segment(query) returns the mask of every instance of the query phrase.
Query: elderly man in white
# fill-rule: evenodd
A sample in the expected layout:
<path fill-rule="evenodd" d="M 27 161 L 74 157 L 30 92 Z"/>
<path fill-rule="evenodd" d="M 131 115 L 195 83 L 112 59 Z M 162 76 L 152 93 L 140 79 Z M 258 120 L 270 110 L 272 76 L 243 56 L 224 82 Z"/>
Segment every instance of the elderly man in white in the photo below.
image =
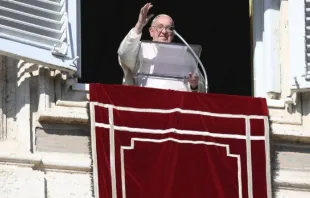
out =
<path fill-rule="evenodd" d="M 128 85 L 133 85 L 134 83 L 133 71 L 135 67 L 136 61 L 137 56 L 139 51 L 140 40 L 142 35 L 142 30 L 149 21 L 153 16 L 154 14 L 148 15 L 149 10 L 153 5 L 150 3 L 146 3 L 141 9 L 139 15 L 138 21 L 133 29 L 132 28 L 123 40 L 120 45 L 118 50 L 119 60 L 120 66 L 122 67 L 124 74 L 123 84 Z M 174 22 L 170 16 L 162 14 L 155 17 L 149 29 L 150 35 L 153 41 L 162 42 L 172 42 L 174 35 L 173 30 L 174 26 Z M 205 88 L 202 81 L 199 79 L 198 74 L 188 73 L 188 81 L 187 85 L 181 82 L 177 85 L 172 85 L 173 86 L 183 86 L 183 90 L 195 92 L 205 92 Z M 154 46 L 151 46 L 149 43 L 144 46 L 142 46 L 139 55 L 141 57 L 150 57 L 154 56 Z M 169 86 L 164 88 L 168 88 L 166 89 L 171 89 L 171 84 Z M 151 87 L 157 87 L 156 85 Z"/>

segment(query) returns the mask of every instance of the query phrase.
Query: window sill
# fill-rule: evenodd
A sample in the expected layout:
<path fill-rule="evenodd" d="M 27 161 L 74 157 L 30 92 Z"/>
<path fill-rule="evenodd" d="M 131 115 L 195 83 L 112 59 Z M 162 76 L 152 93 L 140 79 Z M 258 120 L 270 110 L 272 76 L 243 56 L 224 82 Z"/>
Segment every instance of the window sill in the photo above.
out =
<path fill-rule="evenodd" d="M 270 108 L 274 108 L 285 109 L 285 104 L 289 102 L 290 101 L 282 100 L 277 100 L 271 99 L 267 99 L 267 106 Z M 89 92 L 89 84 L 85 83 L 74 83 L 76 84 L 72 85 L 72 90 L 74 91 L 78 91 Z"/>
<path fill-rule="evenodd" d="M 267 106 L 271 108 L 279 108 L 284 109 L 285 107 L 285 103 L 286 105 L 287 101 L 283 100 L 267 99 Z M 72 90 L 74 91 L 78 91 L 89 92 L 89 84 L 83 83 L 76 83 L 72 86 Z"/>

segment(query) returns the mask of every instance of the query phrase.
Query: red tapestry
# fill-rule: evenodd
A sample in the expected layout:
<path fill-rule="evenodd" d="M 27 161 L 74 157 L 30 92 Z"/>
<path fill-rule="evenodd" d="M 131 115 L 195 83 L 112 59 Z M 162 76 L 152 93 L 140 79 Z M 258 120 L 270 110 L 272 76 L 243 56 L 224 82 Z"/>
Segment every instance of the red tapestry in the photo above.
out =
<path fill-rule="evenodd" d="M 268 111 L 265 99 L 249 97 L 185 92 L 117 85 L 90 84 L 90 96 L 92 135 L 92 147 L 94 167 L 95 195 L 101 198 L 238 198 L 271 198 L 269 144 L 269 134 Z"/>

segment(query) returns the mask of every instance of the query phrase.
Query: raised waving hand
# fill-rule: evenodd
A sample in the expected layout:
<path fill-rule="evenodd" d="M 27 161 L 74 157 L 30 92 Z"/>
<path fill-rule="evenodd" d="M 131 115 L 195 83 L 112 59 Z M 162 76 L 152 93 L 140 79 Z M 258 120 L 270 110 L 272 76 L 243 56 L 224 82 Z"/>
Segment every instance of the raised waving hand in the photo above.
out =
<path fill-rule="evenodd" d="M 143 31 L 142 30 L 144 27 L 154 15 L 152 14 L 148 15 L 149 11 L 153 6 L 151 3 L 148 3 L 144 5 L 140 10 L 140 11 L 137 24 L 136 23 L 135 30 L 137 34 L 139 34 Z"/>

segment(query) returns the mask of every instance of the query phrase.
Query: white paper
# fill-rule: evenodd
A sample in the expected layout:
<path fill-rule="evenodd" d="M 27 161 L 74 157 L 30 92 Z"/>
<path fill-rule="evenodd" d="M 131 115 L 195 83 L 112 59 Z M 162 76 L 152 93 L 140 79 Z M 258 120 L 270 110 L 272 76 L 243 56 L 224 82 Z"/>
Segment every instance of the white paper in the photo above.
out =
<path fill-rule="evenodd" d="M 157 88 L 162 89 L 166 89 L 182 91 L 187 91 L 187 87 L 183 80 L 177 80 L 161 78 L 146 77 L 142 78 L 142 77 L 137 79 L 138 81 L 138 86 L 145 87 Z"/>

